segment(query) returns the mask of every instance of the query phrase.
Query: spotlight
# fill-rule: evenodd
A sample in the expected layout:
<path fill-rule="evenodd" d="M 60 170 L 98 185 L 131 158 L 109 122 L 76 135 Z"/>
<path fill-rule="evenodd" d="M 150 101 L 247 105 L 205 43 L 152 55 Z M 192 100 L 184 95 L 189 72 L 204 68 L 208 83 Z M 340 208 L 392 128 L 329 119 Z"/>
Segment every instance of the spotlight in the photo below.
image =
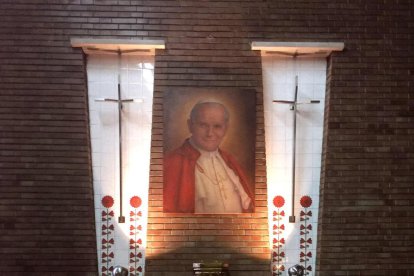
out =
<path fill-rule="evenodd" d="M 115 266 L 113 270 L 112 269 L 112 274 L 110 275 L 115 276 L 128 276 L 128 270 L 125 268 L 121 266 Z"/>
<path fill-rule="evenodd" d="M 288 269 L 288 272 L 289 276 L 303 276 L 305 270 L 303 266 L 297 264 L 293 266 Z"/>

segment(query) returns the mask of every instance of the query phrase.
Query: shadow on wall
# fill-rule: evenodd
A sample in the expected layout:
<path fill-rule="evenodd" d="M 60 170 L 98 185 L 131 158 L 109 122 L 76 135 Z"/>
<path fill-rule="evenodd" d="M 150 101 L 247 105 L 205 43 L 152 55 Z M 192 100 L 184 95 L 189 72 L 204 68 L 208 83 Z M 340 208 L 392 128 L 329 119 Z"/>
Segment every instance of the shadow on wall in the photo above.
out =
<path fill-rule="evenodd" d="M 211 242 L 210 247 L 206 247 L 206 242 L 203 242 L 203 245 L 199 247 L 193 247 L 179 248 L 168 253 L 156 254 L 146 257 L 146 276 L 189 276 L 194 275 L 193 268 L 193 263 L 199 263 L 201 262 L 208 263 L 216 261 L 227 263 L 229 266 L 228 270 L 231 276 L 269 276 L 271 272 L 270 269 L 270 251 L 263 253 L 263 259 L 246 254 L 235 252 L 234 248 L 219 246 L 217 242 Z"/>

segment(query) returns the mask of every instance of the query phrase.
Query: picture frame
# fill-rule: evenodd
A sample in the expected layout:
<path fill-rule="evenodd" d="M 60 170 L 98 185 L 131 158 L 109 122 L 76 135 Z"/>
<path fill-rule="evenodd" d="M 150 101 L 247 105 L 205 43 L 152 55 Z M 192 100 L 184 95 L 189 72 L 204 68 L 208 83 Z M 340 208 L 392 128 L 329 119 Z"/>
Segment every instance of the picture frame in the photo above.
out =
<path fill-rule="evenodd" d="M 196 104 L 201 102 L 218 103 L 222 104 L 227 110 L 229 117 L 227 129 L 226 133 L 219 146 L 220 150 L 229 154 L 234 158 L 243 172 L 238 176 L 239 169 L 233 169 L 236 175 L 244 181 L 241 182 L 248 182 L 247 187 L 243 186 L 243 189 L 238 188 L 239 191 L 244 189 L 251 199 L 251 207 L 247 208 L 243 208 L 243 212 L 254 212 L 255 147 L 256 125 L 256 110 L 255 91 L 243 89 L 175 88 L 167 91 L 164 97 L 164 131 L 163 135 L 164 147 L 164 156 L 167 158 L 184 144 L 192 134 L 189 129 L 188 122 L 191 110 Z M 178 162 L 175 159 L 173 172 L 168 172 L 168 161 L 164 161 L 164 212 L 177 212 L 192 213 L 197 211 L 190 208 L 182 208 L 170 207 L 177 204 L 171 202 L 175 200 L 179 200 L 177 193 L 186 193 L 186 200 L 190 201 L 194 200 L 194 188 L 179 188 L 179 192 L 172 189 L 169 184 L 181 168 L 176 167 Z M 187 206 L 187 202 L 182 203 Z M 210 213 L 216 213 L 215 210 Z"/>

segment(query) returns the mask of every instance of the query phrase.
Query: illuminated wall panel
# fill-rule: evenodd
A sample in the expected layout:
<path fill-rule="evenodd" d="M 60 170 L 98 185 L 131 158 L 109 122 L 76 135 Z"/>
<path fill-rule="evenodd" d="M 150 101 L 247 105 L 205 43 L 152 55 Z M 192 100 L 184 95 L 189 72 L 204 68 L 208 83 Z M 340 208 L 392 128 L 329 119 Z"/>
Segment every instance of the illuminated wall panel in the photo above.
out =
<path fill-rule="evenodd" d="M 314 275 L 317 237 L 317 226 L 321 161 L 325 91 L 326 81 L 326 57 L 301 57 L 297 58 L 276 56 L 262 56 L 263 72 L 266 152 L 269 209 L 270 245 L 273 249 L 272 262 L 273 275 L 287 275 L 287 269 L 296 264 L 300 264 L 306 268 L 307 275 Z M 293 101 L 295 93 L 296 75 L 298 80 L 298 102 L 308 102 L 312 100 L 320 100 L 319 104 L 309 104 L 305 103 L 297 105 L 296 138 L 296 170 L 295 179 L 296 185 L 294 202 L 292 202 L 292 173 L 294 114 L 290 104 L 276 103 L 272 101 L 276 100 Z M 291 223 L 288 218 L 293 215 L 295 216 L 295 222 Z M 290 212 L 294 203 L 294 214 Z"/>
<path fill-rule="evenodd" d="M 94 189 L 95 201 L 95 212 L 99 270 L 102 275 L 108 275 L 110 270 L 117 264 L 129 269 L 131 275 L 141 275 L 144 269 L 145 253 L 149 174 L 153 94 L 154 68 L 154 56 L 123 55 L 119 64 L 118 55 L 102 54 L 89 54 L 87 64 L 89 104 Z M 119 137 L 118 106 L 117 102 L 104 102 L 95 100 L 104 98 L 118 99 L 118 72 L 120 72 L 121 88 L 121 99 L 134 99 L 138 102 L 123 102 L 122 107 L 122 155 L 123 191 L 122 212 L 126 219 L 124 223 L 119 223 L 118 218 L 120 214 L 119 156 Z"/>

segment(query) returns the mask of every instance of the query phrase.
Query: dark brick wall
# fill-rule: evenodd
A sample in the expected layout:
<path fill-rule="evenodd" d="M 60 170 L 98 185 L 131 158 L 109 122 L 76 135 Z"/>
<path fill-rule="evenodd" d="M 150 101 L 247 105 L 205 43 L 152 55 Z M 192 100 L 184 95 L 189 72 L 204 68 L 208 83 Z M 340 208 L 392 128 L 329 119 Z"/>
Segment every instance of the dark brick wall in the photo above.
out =
<path fill-rule="evenodd" d="M 70 28 L 70 19 L 62 18 L 71 14 L 64 5 L 56 6 L 26 4 L 17 2 L 1 1 L 0 10 L 0 79 L 1 85 L 0 106 L 0 270 L 2 275 L 52 275 L 81 273 L 95 275 L 97 267 L 92 185 L 91 186 L 90 155 L 88 135 L 84 66 L 82 55 L 72 50 L 68 42 L 68 33 L 66 28 Z"/>
<path fill-rule="evenodd" d="M 212 256 L 217 250 L 233 258 L 234 268 L 246 270 L 245 275 L 254 275 L 249 270 L 263 271 L 267 268 L 262 258 L 267 252 L 262 240 L 243 240 L 266 234 L 264 229 L 266 207 L 264 203 L 266 191 L 261 73 L 260 54 L 250 50 L 249 43 L 254 40 L 311 41 L 344 41 L 347 49 L 343 52 L 334 54 L 329 60 L 328 92 L 326 106 L 324 153 L 321 180 L 321 202 L 317 264 L 318 275 L 410 275 L 414 273 L 414 205 L 413 198 L 414 168 L 413 31 L 414 23 L 413 4 L 411 0 L 349 1 L 307 0 L 263 1 L 210 1 L 56 0 L 43 3 L 33 0 L 1 0 L 0 5 L 0 99 L 0 182 L 0 269 L 5 272 L 50 272 L 54 275 L 79 272 L 84 275 L 97 273 L 93 210 L 90 152 L 88 135 L 85 68 L 81 51 L 70 47 L 70 37 L 166 39 L 166 50 L 157 51 L 156 61 L 153 138 L 150 192 L 149 244 L 153 248 L 148 257 L 149 275 L 163 275 L 170 270 L 185 274 L 193 253 Z M 202 87 L 255 89 L 257 93 L 256 194 L 260 208 L 257 215 L 233 218 L 219 217 L 171 217 L 160 214 L 162 178 L 162 110 L 163 96 L 170 87 Z M 241 227 L 231 247 L 220 239 L 220 231 L 235 231 Z M 188 242 L 179 251 L 168 254 L 167 244 L 183 242 Z"/>

